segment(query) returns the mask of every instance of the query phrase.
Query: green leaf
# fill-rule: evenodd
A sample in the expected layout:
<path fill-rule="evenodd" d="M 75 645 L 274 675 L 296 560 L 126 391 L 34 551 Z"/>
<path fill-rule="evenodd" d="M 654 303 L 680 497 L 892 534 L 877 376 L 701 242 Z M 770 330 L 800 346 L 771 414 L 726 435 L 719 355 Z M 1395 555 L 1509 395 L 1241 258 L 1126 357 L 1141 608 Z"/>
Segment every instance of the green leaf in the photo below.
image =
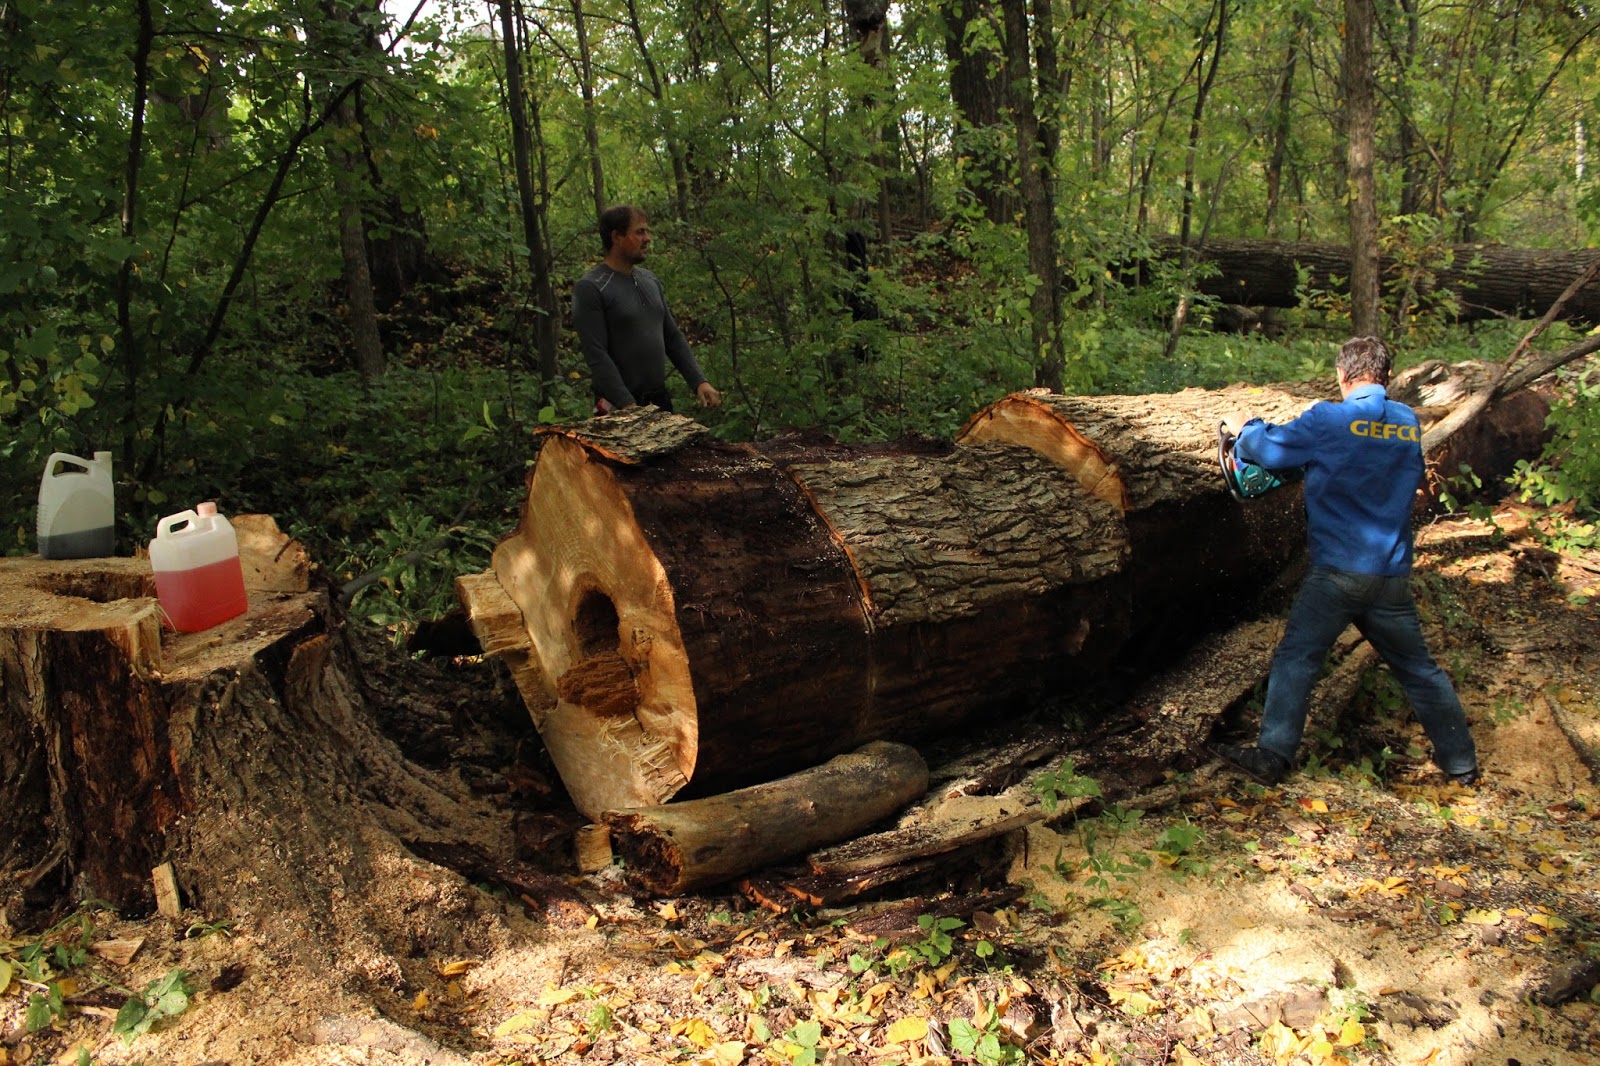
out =
<path fill-rule="evenodd" d="M 130 1043 L 147 1029 L 150 1023 L 147 1019 L 148 1012 L 142 997 L 136 996 L 128 999 L 119 1010 L 112 1027 L 113 1033 L 123 1039 L 125 1043 Z"/>
<path fill-rule="evenodd" d="M 50 1026 L 55 1018 L 55 1014 L 48 999 L 42 994 L 35 993 L 29 1000 L 25 1013 L 24 1021 L 26 1029 L 30 1032 L 37 1032 Z"/>

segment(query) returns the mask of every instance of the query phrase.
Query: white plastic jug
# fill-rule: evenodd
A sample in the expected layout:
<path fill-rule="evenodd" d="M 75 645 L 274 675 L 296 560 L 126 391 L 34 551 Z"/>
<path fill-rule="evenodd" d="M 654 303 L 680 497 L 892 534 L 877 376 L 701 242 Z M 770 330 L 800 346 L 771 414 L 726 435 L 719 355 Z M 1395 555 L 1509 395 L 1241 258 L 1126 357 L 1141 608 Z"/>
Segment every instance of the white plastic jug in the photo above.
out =
<path fill-rule="evenodd" d="M 170 628 L 182 632 L 200 632 L 245 612 L 248 606 L 235 531 L 226 518 L 218 513 L 215 504 L 207 501 L 190 510 L 159 520 L 156 538 L 149 543 L 149 553 L 159 602 Z"/>
<path fill-rule="evenodd" d="M 40 490 L 37 514 L 38 553 L 49 560 L 111 556 L 114 549 L 114 497 L 111 451 L 95 451 L 93 459 L 86 459 L 64 452 L 53 453 L 46 462 Z"/>

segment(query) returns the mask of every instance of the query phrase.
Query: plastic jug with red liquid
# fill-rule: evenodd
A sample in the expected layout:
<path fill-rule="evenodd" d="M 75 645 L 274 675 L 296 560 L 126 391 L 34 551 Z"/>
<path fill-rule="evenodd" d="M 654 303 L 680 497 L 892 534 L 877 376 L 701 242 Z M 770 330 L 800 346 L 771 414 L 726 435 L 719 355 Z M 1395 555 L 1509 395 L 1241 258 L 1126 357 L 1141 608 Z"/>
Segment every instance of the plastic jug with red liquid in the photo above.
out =
<path fill-rule="evenodd" d="M 215 503 L 206 502 L 191 510 L 164 518 L 158 523 L 157 534 L 148 546 L 159 601 L 169 627 L 180 632 L 199 632 L 246 612 L 248 605 L 235 531 L 226 518 L 217 512 Z"/>

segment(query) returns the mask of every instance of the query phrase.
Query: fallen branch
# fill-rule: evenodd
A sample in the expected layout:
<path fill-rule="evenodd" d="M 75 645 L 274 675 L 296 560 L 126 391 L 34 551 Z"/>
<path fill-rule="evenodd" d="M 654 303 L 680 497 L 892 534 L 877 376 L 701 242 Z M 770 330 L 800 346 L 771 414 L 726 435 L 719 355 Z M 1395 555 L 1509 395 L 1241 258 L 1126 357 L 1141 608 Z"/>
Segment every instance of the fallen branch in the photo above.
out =
<path fill-rule="evenodd" d="M 1541 319 L 1517 344 L 1492 377 L 1488 386 L 1474 394 L 1442 420 L 1430 428 L 1423 436 L 1422 447 L 1426 455 L 1441 447 L 1457 432 L 1478 417 L 1493 403 L 1562 364 L 1555 362 L 1513 389 L 1505 387 L 1512 368 L 1529 349 L 1533 341 L 1554 322 L 1568 301 L 1600 274 L 1600 259 L 1596 259 L 1576 278 L 1549 308 Z M 1593 346 L 1569 358 L 1576 359 L 1600 346 L 1600 337 L 1590 337 L 1573 348 L 1581 348 L 1592 342 Z"/>

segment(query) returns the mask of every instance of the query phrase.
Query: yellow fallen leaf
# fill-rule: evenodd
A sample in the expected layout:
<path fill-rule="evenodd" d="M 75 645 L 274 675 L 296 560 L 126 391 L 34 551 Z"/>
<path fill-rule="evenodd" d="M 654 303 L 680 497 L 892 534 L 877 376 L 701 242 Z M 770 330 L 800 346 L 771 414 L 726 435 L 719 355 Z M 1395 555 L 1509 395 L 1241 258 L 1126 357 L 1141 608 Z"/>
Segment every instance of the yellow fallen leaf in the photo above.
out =
<path fill-rule="evenodd" d="M 1467 910 L 1461 920 L 1468 924 L 1486 926 L 1495 926 L 1500 924 L 1503 918 L 1500 910 L 1488 910 L 1477 908 Z"/>
<path fill-rule="evenodd" d="M 546 1017 L 545 1012 L 530 1011 L 520 1011 L 499 1024 L 493 1031 L 494 1036 L 501 1037 L 522 1031 L 540 1022 Z"/>
<path fill-rule="evenodd" d="M 579 998 L 583 993 L 582 989 L 569 987 L 557 989 L 553 988 L 547 989 L 538 997 L 538 1004 L 545 1006 L 550 1006 L 563 1004 Z"/>
<path fill-rule="evenodd" d="M 440 965 L 437 972 L 444 977 L 454 977 L 463 975 L 471 971 L 478 963 L 472 960 L 456 960 Z"/>
<path fill-rule="evenodd" d="M 697 1016 L 672 1022 L 671 1035 L 680 1036 L 702 1048 L 708 1048 L 718 1042 L 718 1035 L 707 1022 Z"/>
<path fill-rule="evenodd" d="M 0 995 L 4 995 L 7 991 L 11 982 L 13 974 L 13 967 L 11 963 L 0 957 Z"/>
<path fill-rule="evenodd" d="M 689 1066 L 740 1066 L 744 1061 L 747 1045 L 741 1041 L 724 1041 L 712 1045 L 707 1049 L 707 1053 L 688 1060 Z"/>
<path fill-rule="evenodd" d="M 669 901 L 662 904 L 657 911 L 658 915 L 665 921 L 676 921 L 680 916 L 674 903 Z"/>
<path fill-rule="evenodd" d="M 1533 924 L 1540 926 L 1552 932 L 1568 927 L 1568 923 L 1562 919 L 1553 915 L 1542 913 L 1537 913 L 1529 916 L 1528 921 Z"/>
<path fill-rule="evenodd" d="M 1364 1025 L 1359 1021 L 1353 1018 L 1346 1018 L 1342 1026 L 1336 1044 L 1340 1047 L 1351 1047 L 1361 1044 L 1366 1038 L 1366 1031 Z"/>
<path fill-rule="evenodd" d="M 1302 798 L 1299 802 L 1302 808 L 1314 813 L 1328 813 L 1329 809 L 1325 801 L 1320 799 Z"/>
<path fill-rule="evenodd" d="M 79 990 L 79 984 L 77 979 L 73 977 L 65 977 L 56 982 L 57 988 L 60 994 L 64 997 L 68 997 L 76 995 Z"/>
<path fill-rule="evenodd" d="M 1184 1044 L 1178 1044 L 1173 1050 L 1172 1062 L 1177 1066 L 1205 1066 L 1204 1061 L 1195 1056 Z"/>
<path fill-rule="evenodd" d="M 916 1017 L 906 1017 L 898 1020 L 888 1027 L 885 1038 L 889 1044 L 902 1044 L 914 1041 L 926 1040 L 928 1033 L 928 1026 L 926 1018 Z"/>
<path fill-rule="evenodd" d="M 418 992 L 413 1002 L 412 1009 L 417 1012 L 425 1010 L 429 1005 L 429 998 L 425 989 Z"/>
<path fill-rule="evenodd" d="M 599 915 L 590 915 L 586 921 L 586 928 L 593 930 L 599 925 Z"/>

